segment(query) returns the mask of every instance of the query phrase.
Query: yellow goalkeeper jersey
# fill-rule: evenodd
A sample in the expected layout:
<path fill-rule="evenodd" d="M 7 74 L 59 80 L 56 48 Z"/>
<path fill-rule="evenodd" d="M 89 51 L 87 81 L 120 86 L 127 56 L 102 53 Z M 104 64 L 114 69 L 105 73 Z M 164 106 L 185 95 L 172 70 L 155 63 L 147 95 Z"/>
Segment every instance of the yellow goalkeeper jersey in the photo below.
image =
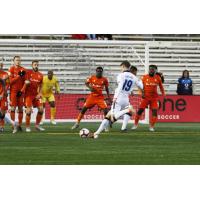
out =
<path fill-rule="evenodd" d="M 60 88 L 57 77 L 55 76 L 53 76 L 52 80 L 49 80 L 47 74 L 45 77 L 44 75 L 42 86 L 42 96 L 44 97 L 48 97 L 52 95 L 53 93 L 53 92 L 54 87 L 56 91 L 59 92 L 60 92 Z"/>

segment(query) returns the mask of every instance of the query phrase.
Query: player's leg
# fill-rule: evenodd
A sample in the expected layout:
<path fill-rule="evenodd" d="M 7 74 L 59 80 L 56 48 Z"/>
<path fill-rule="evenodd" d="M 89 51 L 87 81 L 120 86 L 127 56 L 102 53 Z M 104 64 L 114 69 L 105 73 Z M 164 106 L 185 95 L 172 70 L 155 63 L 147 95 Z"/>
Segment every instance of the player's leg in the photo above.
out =
<path fill-rule="evenodd" d="M 130 129 L 134 130 L 137 129 L 138 125 L 140 119 L 142 114 L 147 106 L 148 106 L 149 102 L 147 99 L 142 99 L 141 103 L 139 107 L 139 109 L 136 114 L 134 120 L 134 126 Z"/>
<path fill-rule="evenodd" d="M 44 112 L 42 99 L 34 99 L 33 104 L 33 106 L 38 108 L 38 113 L 37 113 L 35 126 L 36 130 L 41 131 L 45 131 L 45 129 L 40 126 L 40 123 L 42 119 L 43 113 Z"/>
<path fill-rule="evenodd" d="M 22 127 L 20 126 L 22 126 L 23 114 L 24 99 L 24 96 L 20 96 L 19 98 L 18 96 L 18 130 L 21 131 L 22 131 Z"/>
<path fill-rule="evenodd" d="M 84 104 L 82 109 L 77 118 L 76 123 L 72 126 L 71 130 L 72 128 L 72 130 L 78 128 L 81 121 L 84 116 L 84 115 L 88 109 L 88 108 L 92 108 L 95 104 L 95 99 L 90 96 L 86 99 L 86 102 Z"/>
<path fill-rule="evenodd" d="M 7 103 L 7 99 L 5 98 L 3 98 L 0 102 L 1 113 L 5 116 L 5 114 L 8 108 Z M 4 118 L 0 118 L 0 133 L 4 131 L 4 126 L 5 122 L 4 124 Z"/>
<path fill-rule="evenodd" d="M 122 132 L 126 132 L 127 130 L 127 125 L 132 115 L 131 113 L 128 113 L 123 116 L 123 121 L 121 129 Z"/>
<path fill-rule="evenodd" d="M 150 121 L 150 128 L 149 129 L 150 131 L 154 131 L 154 127 L 156 122 L 157 122 L 157 117 L 158 103 L 157 99 L 154 99 L 150 101 L 150 108 L 152 111 L 152 117 Z"/>
<path fill-rule="evenodd" d="M 15 121 L 15 113 L 17 105 L 17 93 L 13 92 L 11 92 L 10 95 L 10 117 L 12 121 Z"/>
<path fill-rule="evenodd" d="M 26 96 L 28 97 L 25 97 L 25 101 L 26 111 L 26 132 L 31 132 L 30 124 L 31 118 L 32 104 L 33 98 L 30 97 L 30 96 Z"/>
<path fill-rule="evenodd" d="M 55 117 L 56 113 L 56 109 L 55 98 L 53 94 L 48 98 L 48 99 L 50 107 L 50 118 L 51 116 L 50 122 L 54 125 L 56 125 Z"/>
<path fill-rule="evenodd" d="M 45 109 L 46 101 L 48 101 L 46 97 L 42 97 L 43 108 L 43 112 L 42 121 L 41 119 L 40 125 L 43 125 L 45 119 L 45 115 L 44 112 L 45 114 Z"/>

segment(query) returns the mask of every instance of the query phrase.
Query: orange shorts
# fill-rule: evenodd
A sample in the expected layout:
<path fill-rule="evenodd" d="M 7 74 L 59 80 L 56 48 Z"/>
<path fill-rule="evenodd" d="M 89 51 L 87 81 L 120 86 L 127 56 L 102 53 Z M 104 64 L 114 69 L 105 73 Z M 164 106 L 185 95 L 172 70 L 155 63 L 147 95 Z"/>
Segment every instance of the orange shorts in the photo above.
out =
<path fill-rule="evenodd" d="M 5 96 L 0 102 L 0 109 L 5 111 L 8 110 L 8 104 L 7 99 Z"/>
<path fill-rule="evenodd" d="M 142 99 L 141 103 L 139 107 L 140 108 L 144 109 L 147 108 L 148 105 L 150 105 L 150 109 L 158 109 L 158 100 L 156 99 Z"/>
<path fill-rule="evenodd" d="M 10 97 L 10 106 L 13 107 L 11 106 L 15 107 L 19 106 L 20 107 L 24 106 L 24 96 L 23 95 L 19 97 L 17 97 L 17 92 L 11 92 Z"/>
<path fill-rule="evenodd" d="M 104 109 L 107 108 L 107 105 L 104 99 L 104 98 L 95 97 L 91 96 L 87 96 L 89 97 L 87 98 L 85 103 L 84 106 L 84 107 L 89 108 L 91 108 L 95 106 L 96 104 L 100 109 Z"/>
<path fill-rule="evenodd" d="M 25 99 L 25 106 L 28 107 L 33 107 L 31 106 L 36 107 L 38 107 L 36 108 L 43 106 L 42 99 L 40 98 L 41 99 L 36 99 L 35 96 L 26 96 Z"/>

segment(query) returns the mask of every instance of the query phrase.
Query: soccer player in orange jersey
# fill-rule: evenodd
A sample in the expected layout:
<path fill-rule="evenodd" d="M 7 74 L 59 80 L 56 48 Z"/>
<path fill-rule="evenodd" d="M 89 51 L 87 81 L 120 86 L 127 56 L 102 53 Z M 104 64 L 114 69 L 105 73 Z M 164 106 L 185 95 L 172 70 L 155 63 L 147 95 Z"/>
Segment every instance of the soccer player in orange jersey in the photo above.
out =
<path fill-rule="evenodd" d="M 14 64 L 14 65 L 10 67 L 9 71 L 10 87 L 10 98 L 11 114 L 10 112 L 11 118 L 14 122 L 15 120 L 15 112 L 17 106 L 18 108 L 18 130 L 21 131 L 22 131 L 21 124 L 22 126 L 23 113 L 24 97 L 20 92 L 24 84 L 25 79 L 26 69 L 25 68 L 21 66 L 21 60 L 20 56 L 15 56 L 13 60 Z"/>
<path fill-rule="evenodd" d="M 84 115 L 87 110 L 88 109 L 93 107 L 96 105 L 102 110 L 103 110 L 105 117 L 108 111 L 107 105 L 104 99 L 104 95 L 102 93 L 104 86 L 108 97 L 108 99 L 111 103 L 111 100 L 109 92 L 109 87 L 108 89 L 109 83 L 106 77 L 103 77 L 103 68 L 101 67 L 97 67 L 96 70 L 96 75 L 93 75 L 87 79 L 85 83 L 91 92 L 91 94 L 87 97 L 86 101 L 82 110 L 78 116 L 77 121 L 73 126 L 72 129 L 75 129 L 79 127 L 80 122 Z"/>
<path fill-rule="evenodd" d="M 133 127 L 132 126 L 132 130 L 136 129 L 138 127 L 138 123 L 141 116 L 144 110 L 150 105 L 150 109 L 152 110 L 152 117 L 150 121 L 150 126 L 149 130 L 152 131 L 154 131 L 154 126 L 157 120 L 158 102 L 158 96 L 157 87 L 159 86 L 161 92 L 164 97 L 165 95 L 165 93 L 160 76 L 156 74 L 156 72 L 157 66 L 153 65 L 150 65 L 149 68 L 149 74 L 143 76 L 142 79 L 142 80 L 144 87 L 141 104 L 140 103 L 139 109 L 135 117 L 135 123 Z"/>
<path fill-rule="evenodd" d="M 41 131 L 42 131 L 46 130 L 39 126 L 40 122 L 42 118 L 43 112 L 43 106 L 41 93 L 41 89 L 43 77 L 42 73 L 41 73 L 38 71 L 39 61 L 35 60 L 33 61 L 32 62 L 32 70 L 27 70 L 25 78 L 25 83 L 21 91 L 21 93 L 24 93 L 24 100 L 26 108 L 26 132 L 31 132 L 30 126 L 30 122 L 31 116 L 32 107 L 36 107 L 38 108 L 38 112 L 36 118 L 36 122 L 35 126 L 36 130 Z"/>

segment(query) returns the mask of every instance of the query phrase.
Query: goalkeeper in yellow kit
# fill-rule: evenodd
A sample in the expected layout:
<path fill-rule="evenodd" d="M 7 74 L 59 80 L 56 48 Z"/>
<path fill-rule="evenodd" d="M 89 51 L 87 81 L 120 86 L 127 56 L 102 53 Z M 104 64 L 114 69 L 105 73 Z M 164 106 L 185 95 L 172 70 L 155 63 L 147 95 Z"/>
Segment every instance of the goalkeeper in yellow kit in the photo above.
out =
<path fill-rule="evenodd" d="M 51 120 L 52 125 L 53 124 L 56 125 L 55 117 L 56 113 L 55 99 L 53 91 L 55 87 L 55 93 L 58 94 L 60 93 L 60 88 L 58 80 L 56 76 L 54 75 L 52 70 L 49 70 L 47 75 L 45 77 L 44 75 L 42 86 L 42 100 L 44 105 L 44 107 L 47 100 L 50 106 Z"/>

